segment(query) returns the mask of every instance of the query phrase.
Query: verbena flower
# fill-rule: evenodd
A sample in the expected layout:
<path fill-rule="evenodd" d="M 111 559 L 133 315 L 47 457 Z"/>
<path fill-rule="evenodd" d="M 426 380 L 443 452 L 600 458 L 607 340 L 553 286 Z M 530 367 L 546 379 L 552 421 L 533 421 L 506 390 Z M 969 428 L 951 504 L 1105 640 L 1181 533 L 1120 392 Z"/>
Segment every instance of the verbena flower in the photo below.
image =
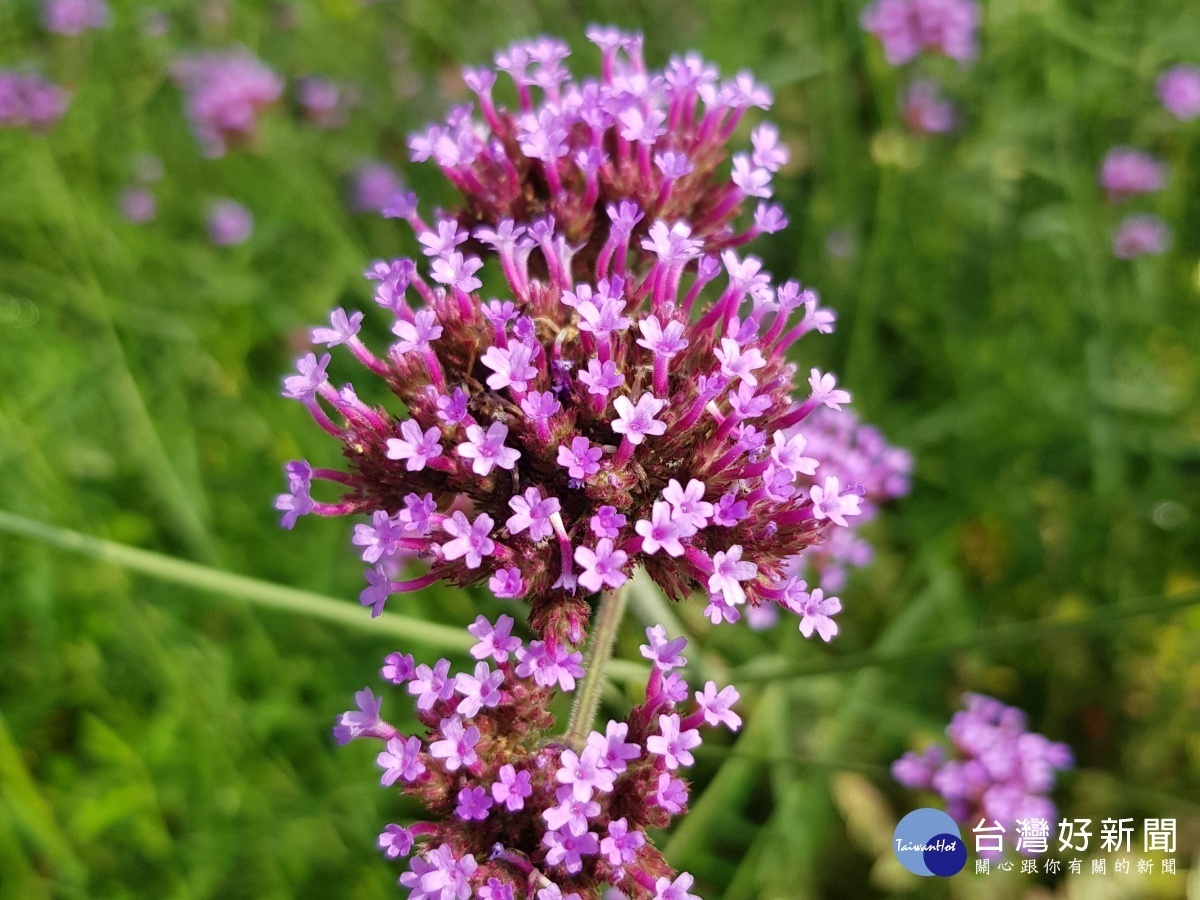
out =
<path fill-rule="evenodd" d="M 1112 248 L 1114 256 L 1120 259 L 1132 259 L 1140 256 L 1162 254 L 1171 244 L 1171 231 L 1163 220 L 1153 215 L 1131 215 L 1122 220 L 1114 234 Z"/>
<path fill-rule="evenodd" d="M 1110 201 L 1119 202 L 1140 194 L 1151 193 L 1162 189 L 1166 176 L 1166 166 L 1150 154 L 1128 147 L 1116 147 L 1108 152 L 1101 164 L 1099 180 Z"/>
<path fill-rule="evenodd" d="M 173 76 L 186 93 L 186 106 L 188 117 L 206 155 L 215 157 L 222 156 L 229 147 L 245 144 L 253 139 L 257 132 L 258 117 L 263 109 L 275 103 L 283 93 L 284 83 L 271 69 L 245 51 L 182 56 L 173 66 Z"/>
<path fill-rule="evenodd" d="M 972 0 L 877 0 L 862 11 L 861 26 L 880 40 L 888 64 L 901 66 L 924 52 L 944 55 L 961 63 L 974 59 L 977 51 L 975 33 L 980 21 L 979 6 Z"/>
<path fill-rule="evenodd" d="M 301 112 L 309 123 L 319 128 L 336 129 L 344 127 L 348 122 L 350 109 L 354 102 L 353 92 L 345 86 L 325 77 L 317 76 L 308 76 L 298 80 L 295 84 L 295 96 Z"/>
<path fill-rule="evenodd" d="M 310 470 L 312 477 L 341 488 L 338 501 L 314 500 L 311 479 L 291 479 L 282 501 L 289 527 L 299 513 L 374 515 L 385 555 L 415 552 L 430 564 L 429 579 L 396 583 L 376 574 L 363 602 L 381 610 L 380 598 L 440 579 L 459 585 L 486 583 L 503 596 L 527 599 L 533 629 L 549 641 L 580 642 L 589 610 L 584 594 L 621 586 L 640 564 L 673 599 L 704 590 L 714 619 L 737 620 L 740 606 L 771 603 L 796 612 L 798 597 L 789 562 L 859 514 L 862 485 L 830 477 L 804 451 L 798 429 L 816 409 L 850 402 L 833 375 L 813 369 L 798 382 L 787 352 L 806 333 L 832 331 L 834 315 L 796 282 L 775 285 L 758 260 L 735 250 L 756 235 L 785 225 L 780 209 L 766 204 L 773 175 L 788 157 L 772 125 L 754 126 L 750 150 L 727 159 L 726 145 L 747 110 L 769 105 L 770 94 L 744 73 L 724 82 L 695 54 L 673 59 L 661 73 L 645 69 L 640 37 L 594 28 L 589 34 L 602 51 L 602 76 L 575 81 L 563 65 L 567 48 L 551 38 L 515 44 L 497 55 L 497 66 L 517 84 L 518 108 L 498 105 L 494 71 L 467 70 L 483 120 L 468 105 L 410 140 L 415 160 L 433 159 L 464 194 L 461 210 L 423 219 L 413 195 L 397 195 L 387 213 L 412 224 L 427 260 L 379 261 L 367 272 L 397 340 L 382 354 L 368 347 L 345 310 L 337 310 L 316 343 L 345 349 L 398 398 L 394 408 L 367 406 L 350 385 L 336 388 L 326 375 L 330 354 L 307 354 L 284 386 L 343 447 L 349 471 Z M 530 496 L 554 501 L 532 517 Z"/>
<path fill-rule="evenodd" d="M 688 898 L 692 876 L 674 873 L 649 838 L 647 828 L 664 828 L 686 809 L 688 789 L 681 770 L 691 765 L 702 725 L 739 729 L 738 691 L 709 682 L 691 698 L 676 669 L 685 664 L 682 641 L 668 642 L 660 629 L 649 629 L 642 653 L 653 663 L 644 701 L 620 721 L 609 720 L 575 746 L 553 736 L 554 721 L 547 709 L 564 672 L 579 669 L 580 653 L 555 657 L 540 640 L 526 645 L 511 636 L 512 618 L 504 615 L 494 624 L 481 616 L 469 630 L 477 639 L 474 670 L 451 675 L 449 660 L 415 668 L 411 657 L 393 654 L 385 660 L 382 679 L 416 697 L 416 715 L 424 733 L 407 736 L 379 716 L 381 701 L 367 688 L 357 694 L 357 708 L 340 716 L 333 732 L 341 744 L 358 739 L 378 741 L 381 783 L 421 800 L 426 810 L 425 820 L 410 825 L 390 824 L 379 834 L 379 849 L 389 858 L 410 857 L 410 869 L 399 879 L 413 897 L 440 900 L 471 897 L 597 897 L 607 884 L 638 900 Z"/>
<path fill-rule="evenodd" d="M 79 35 L 85 31 L 105 28 L 109 22 L 109 11 L 106 3 L 101 0 L 43 0 L 41 8 L 42 23 L 46 30 L 57 34 L 69 36 Z"/>
<path fill-rule="evenodd" d="M 404 181 L 392 166 L 378 161 L 368 161 L 359 165 L 351 175 L 351 206 L 354 211 L 380 213 L 389 208 L 400 199 L 404 191 Z"/>
<path fill-rule="evenodd" d="M 916 79 L 908 87 L 902 99 L 902 111 L 905 123 L 910 131 L 919 134 L 936 134 L 949 132 L 955 128 L 958 122 L 958 117 L 954 104 L 943 95 L 940 85 L 935 81 L 927 79 Z"/>
<path fill-rule="evenodd" d="M 210 206 L 207 223 L 210 240 L 217 246 L 233 246 L 246 242 L 253 233 L 253 217 L 249 209 L 239 202 L 229 199 L 222 199 L 213 202 Z"/>
<path fill-rule="evenodd" d="M 7 70 L 0 70 L 0 128 L 27 128 L 38 131 L 46 131 L 59 120 L 66 111 L 69 100 L 67 92 L 59 86 L 37 75 Z"/>
<path fill-rule="evenodd" d="M 1166 110 L 1179 121 L 1189 121 L 1200 117 L 1200 66 L 1181 64 L 1166 70 L 1159 78 L 1157 84 L 1157 93 Z"/>
<path fill-rule="evenodd" d="M 1054 822 L 1057 810 L 1049 797 L 1057 772 L 1075 765 L 1070 747 L 1028 731 L 1025 713 L 982 694 L 965 694 L 963 710 L 955 714 L 946 730 L 951 745 L 949 750 L 935 744 L 921 753 L 908 752 L 892 765 L 893 778 L 910 789 L 935 791 L 945 799 L 948 813 L 959 822 L 974 826 L 980 818 L 1007 823 L 1033 818 Z"/>

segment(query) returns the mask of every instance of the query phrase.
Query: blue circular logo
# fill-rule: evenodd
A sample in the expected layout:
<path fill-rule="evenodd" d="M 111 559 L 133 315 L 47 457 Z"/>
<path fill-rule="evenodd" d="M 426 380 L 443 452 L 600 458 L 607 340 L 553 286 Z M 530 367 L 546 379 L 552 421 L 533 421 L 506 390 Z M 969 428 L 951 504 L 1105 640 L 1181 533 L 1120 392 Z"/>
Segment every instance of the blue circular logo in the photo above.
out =
<path fill-rule="evenodd" d="M 894 832 L 893 851 L 905 869 L 917 875 L 947 877 L 959 873 L 967 863 L 967 851 L 958 826 L 945 812 L 931 808 L 922 808 L 909 813 L 898 824 Z"/>

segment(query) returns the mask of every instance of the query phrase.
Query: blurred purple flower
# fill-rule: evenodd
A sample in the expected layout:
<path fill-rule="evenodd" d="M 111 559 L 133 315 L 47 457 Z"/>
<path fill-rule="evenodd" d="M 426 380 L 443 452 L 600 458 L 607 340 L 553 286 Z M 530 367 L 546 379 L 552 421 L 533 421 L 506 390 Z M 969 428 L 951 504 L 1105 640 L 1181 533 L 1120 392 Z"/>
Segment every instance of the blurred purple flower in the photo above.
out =
<path fill-rule="evenodd" d="M 1188 121 L 1200 117 L 1200 66 L 1181 64 L 1166 70 L 1160 77 L 1157 83 L 1157 93 L 1164 106 L 1173 116 L 1181 121 Z"/>
<path fill-rule="evenodd" d="M 377 161 L 369 161 L 360 165 L 351 176 L 351 204 L 354 211 L 383 213 L 404 190 L 404 181 L 389 164 Z"/>
<path fill-rule="evenodd" d="M 69 98 L 67 93 L 63 88 L 36 75 L 0 70 L 0 128 L 28 128 L 39 131 L 46 131 L 61 118 L 67 109 Z"/>
<path fill-rule="evenodd" d="M 939 83 L 928 79 L 917 79 L 911 83 L 903 98 L 902 109 L 905 122 L 909 130 L 917 134 L 937 134 L 949 132 L 957 125 L 958 118 L 954 104 L 943 96 Z"/>
<path fill-rule="evenodd" d="M 60 35 L 75 36 L 89 30 L 105 28 L 109 22 L 109 9 L 103 0 L 43 0 L 41 11 L 42 23 L 46 30 Z"/>
<path fill-rule="evenodd" d="M 245 51 L 237 50 L 230 52 L 182 56 L 173 66 L 173 78 L 185 90 L 188 117 L 206 155 L 216 157 L 223 155 L 229 147 L 251 141 L 256 133 L 258 116 L 262 109 L 276 102 L 283 92 L 285 82 L 268 67 Z"/>
<path fill-rule="evenodd" d="M 941 54 L 963 63 L 973 59 L 977 51 L 975 34 L 980 18 L 978 5 L 972 0 L 877 0 L 862 12 L 861 26 L 881 41 L 887 62 L 895 67 L 907 63 L 923 52 Z"/>
<path fill-rule="evenodd" d="M 1112 202 L 1118 202 L 1139 194 L 1155 192 L 1161 189 L 1165 182 L 1166 166 L 1150 154 L 1128 147 L 1117 147 L 1110 150 L 1102 162 L 1098 179 Z"/>
<path fill-rule="evenodd" d="M 157 204 L 154 194 L 147 188 L 140 186 L 131 186 L 123 190 L 120 196 L 119 206 L 122 216 L 129 222 L 135 224 L 144 224 L 154 220 L 157 215 Z"/>
<path fill-rule="evenodd" d="M 253 217 L 249 209 L 242 204 L 230 199 L 220 199 L 211 205 L 208 216 L 207 223 L 210 240 L 217 246 L 232 246 L 242 244 L 249 239 L 253 231 Z"/>
<path fill-rule="evenodd" d="M 1132 215 L 1125 218 L 1118 226 L 1114 235 L 1112 248 L 1115 258 L 1126 260 L 1146 255 L 1160 255 L 1169 247 L 1171 240 L 1171 233 L 1168 227 L 1159 217 L 1151 215 Z"/>

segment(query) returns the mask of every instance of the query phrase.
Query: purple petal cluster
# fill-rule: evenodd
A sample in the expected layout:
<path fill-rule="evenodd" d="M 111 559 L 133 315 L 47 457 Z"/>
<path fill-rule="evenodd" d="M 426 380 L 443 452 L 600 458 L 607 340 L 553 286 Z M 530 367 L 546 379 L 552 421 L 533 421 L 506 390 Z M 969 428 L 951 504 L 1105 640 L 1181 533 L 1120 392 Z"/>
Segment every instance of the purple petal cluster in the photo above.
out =
<path fill-rule="evenodd" d="M 784 225 L 779 209 L 765 204 L 773 175 L 788 157 L 772 125 L 752 129 L 752 152 L 734 154 L 726 176 L 726 143 L 748 108 L 767 105 L 771 97 L 745 73 L 726 81 L 695 55 L 673 59 L 661 73 L 646 70 L 639 36 L 593 28 L 602 56 L 602 77 L 576 81 L 563 66 L 567 48 L 550 38 L 513 45 L 497 56 L 497 68 L 514 80 L 520 108 L 508 111 L 494 100 L 495 71 L 468 70 L 482 120 L 469 105 L 411 140 L 415 159 L 433 158 L 464 194 L 462 210 L 424 220 L 412 195 L 398 195 L 387 213 L 410 222 L 427 259 L 379 261 L 367 272 L 398 341 L 378 355 L 354 335 L 337 340 L 398 399 L 392 408 L 366 406 L 349 384 L 337 389 L 325 375 L 330 355 L 308 354 L 284 386 L 343 447 L 350 471 L 314 475 L 342 490 L 337 502 L 313 502 L 310 482 L 294 483 L 283 508 L 326 515 L 361 514 L 382 518 L 384 555 L 415 552 L 430 565 L 430 577 L 461 585 L 483 583 L 530 603 L 532 628 L 552 644 L 582 641 L 589 608 L 584 594 L 621 586 L 639 564 L 676 600 L 698 590 L 708 594 L 713 619 L 737 620 L 740 606 L 770 603 L 794 611 L 787 563 L 860 513 L 861 484 L 819 471 L 796 432 L 816 409 L 850 402 L 832 374 L 812 370 L 805 386 L 786 354 L 807 333 L 831 331 L 834 316 L 794 280 L 776 285 L 757 259 L 733 248 Z M 404 583 L 389 582 L 380 591 L 405 591 Z"/>
<path fill-rule="evenodd" d="M 66 36 L 75 36 L 89 30 L 101 29 L 109 24 L 109 10 L 104 0 L 43 0 L 41 11 L 42 24 L 47 31 Z"/>
<path fill-rule="evenodd" d="M 228 148 L 248 143 L 256 136 L 258 118 L 263 109 L 278 101 L 284 89 L 284 81 L 263 63 L 245 51 L 182 56 L 173 66 L 173 77 L 186 93 L 186 110 L 194 131 L 206 155 L 214 157 L 222 156 Z"/>
<path fill-rule="evenodd" d="M 958 115 L 953 103 L 944 96 L 939 82 L 929 79 L 916 79 L 908 87 L 902 99 L 902 111 L 905 123 L 909 130 L 916 134 L 940 134 L 952 131 L 958 123 Z"/>
<path fill-rule="evenodd" d="M 1099 180 L 1110 201 L 1119 202 L 1141 194 L 1153 193 L 1162 189 L 1166 176 L 1166 166 L 1150 154 L 1128 147 L 1116 147 L 1108 152 L 1101 164 L 1099 175 Z"/>
<path fill-rule="evenodd" d="M 1171 231 L 1162 219 L 1153 215 L 1131 215 L 1122 220 L 1118 226 L 1113 238 L 1112 251 L 1116 258 L 1126 260 L 1148 255 L 1159 255 L 1166 251 L 1171 242 Z"/>
<path fill-rule="evenodd" d="M 253 217 L 249 209 L 239 202 L 229 199 L 223 199 L 212 202 L 209 210 L 207 224 L 210 240 L 215 246 L 234 246 L 246 242 L 253 233 Z"/>
<path fill-rule="evenodd" d="M 908 752 L 892 765 L 893 778 L 910 789 L 935 791 L 945 799 L 948 813 L 957 821 L 974 825 L 980 818 L 1009 824 L 1019 818 L 1041 818 L 1052 822 L 1056 816 L 1055 806 L 1047 796 L 1053 787 L 1057 772 L 1071 768 L 1075 764 L 1069 747 L 1028 731 L 1025 713 L 984 695 L 966 694 L 964 710 L 955 713 L 946 731 L 951 743 L 949 750 L 935 744 L 921 753 Z"/>
<path fill-rule="evenodd" d="M 664 828 L 686 808 L 689 787 L 679 771 L 691 765 L 702 725 L 740 728 L 737 690 L 709 683 L 688 702 L 689 689 L 676 669 L 683 665 L 683 641 L 668 641 L 660 629 L 650 629 L 641 653 L 653 662 L 644 700 L 621 721 L 610 720 L 575 745 L 553 735 L 554 722 L 547 709 L 556 688 L 571 690 L 581 654 L 556 655 L 541 640 L 525 644 L 511 634 L 513 618 L 502 615 L 494 624 L 481 616 L 469 630 L 477 639 L 474 670 L 451 675 L 449 660 L 414 667 L 412 657 L 393 653 L 384 661 L 383 680 L 412 694 L 423 733 L 407 736 L 379 716 L 381 701 L 367 688 L 356 695 L 357 708 L 340 716 L 333 732 L 340 743 L 363 738 L 380 742 L 381 783 L 421 800 L 427 820 L 406 826 L 389 823 L 379 837 L 379 848 L 388 858 L 411 857 L 409 870 L 399 879 L 417 897 L 440 900 L 474 897 L 539 898 L 598 897 L 605 886 L 615 886 L 633 900 L 689 900 L 692 876 L 672 871 L 647 834 L 647 828 Z"/>
<path fill-rule="evenodd" d="M 963 63 L 971 61 L 977 55 L 976 32 L 980 19 L 979 6 L 972 0 L 876 0 L 862 12 L 861 26 L 881 41 L 886 61 L 893 66 L 904 65 L 923 53 L 940 54 Z"/>
<path fill-rule="evenodd" d="M 1163 105 L 1172 116 L 1181 121 L 1190 121 L 1200 117 L 1200 66 L 1184 64 L 1179 64 L 1163 72 L 1157 83 L 1157 93 Z"/>
<path fill-rule="evenodd" d="M 0 128 L 26 128 L 38 131 L 46 131 L 59 120 L 66 111 L 69 100 L 67 92 L 61 87 L 39 76 L 7 70 L 0 70 Z"/>
<path fill-rule="evenodd" d="M 351 175 L 351 206 L 354 211 L 381 213 L 399 201 L 404 191 L 404 182 L 394 168 L 386 163 L 378 161 L 367 161 L 358 166 Z"/>

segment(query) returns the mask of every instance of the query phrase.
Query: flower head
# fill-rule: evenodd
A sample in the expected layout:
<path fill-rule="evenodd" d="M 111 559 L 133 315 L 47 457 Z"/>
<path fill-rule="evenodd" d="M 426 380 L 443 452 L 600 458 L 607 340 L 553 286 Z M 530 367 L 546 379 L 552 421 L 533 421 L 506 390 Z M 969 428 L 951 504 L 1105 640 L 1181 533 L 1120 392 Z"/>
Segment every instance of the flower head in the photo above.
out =
<path fill-rule="evenodd" d="M 1157 84 L 1157 93 L 1166 110 L 1179 121 L 1189 121 L 1200 117 L 1200 66 L 1181 64 L 1166 70 L 1159 78 Z"/>
<path fill-rule="evenodd" d="M 210 156 L 222 156 L 229 147 L 252 141 L 257 133 L 257 118 L 263 109 L 275 103 L 283 93 L 284 83 L 271 69 L 243 50 L 230 53 L 185 56 L 176 61 L 173 70 L 174 79 L 185 91 L 188 118 L 206 154 Z"/>

